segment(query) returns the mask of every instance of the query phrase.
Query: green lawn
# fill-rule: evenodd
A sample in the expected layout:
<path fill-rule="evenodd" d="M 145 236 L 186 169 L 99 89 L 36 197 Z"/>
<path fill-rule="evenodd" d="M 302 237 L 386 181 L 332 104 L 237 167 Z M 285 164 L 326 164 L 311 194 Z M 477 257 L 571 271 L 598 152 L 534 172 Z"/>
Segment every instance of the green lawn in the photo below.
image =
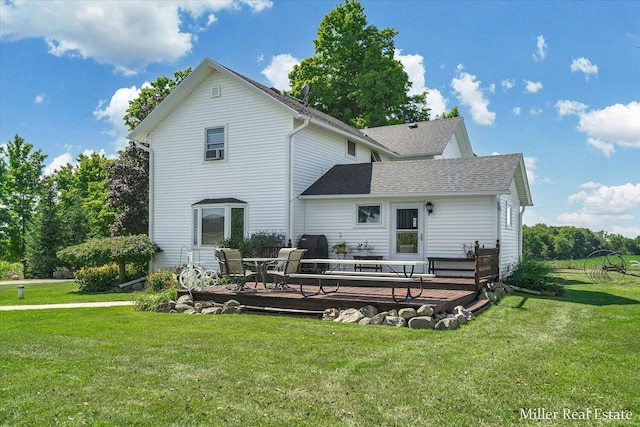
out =
<path fill-rule="evenodd" d="M 79 292 L 77 284 L 73 281 L 56 281 L 49 283 L 30 283 L 24 284 L 24 299 L 18 299 L 18 284 L 0 284 L 0 306 L 17 305 L 33 305 L 63 303 L 98 302 L 105 301 L 125 301 L 132 300 L 133 293 L 128 291 L 122 292 L 87 293 Z"/>
<path fill-rule="evenodd" d="M 424 331 L 331 323 L 313 319 L 252 315 L 201 316 L 137 312 L 128 307 L 0 312 L 0 425 L 20 426 L 73 425 L 126 426 L 266 425 L 273 426 L 485 426 L 540 425 L 539 421 L 522 419 L 522 412 L 544 408 L 558 417 L 541 425 L 593 426 L 640 426 L 640 351 L 640 284 L 610 285 L 586 283 L 583 273 L 560 271 L 569 289 L 563 297 L 549 298 L 526 294 L 508 296 L 470 323 L 454 331 Z M 632 411 L 631 419 L 619 421 L 594 419 L 596 411 Z M 589 420 L 571 420 L 566 410 L 589 416 Z"/>

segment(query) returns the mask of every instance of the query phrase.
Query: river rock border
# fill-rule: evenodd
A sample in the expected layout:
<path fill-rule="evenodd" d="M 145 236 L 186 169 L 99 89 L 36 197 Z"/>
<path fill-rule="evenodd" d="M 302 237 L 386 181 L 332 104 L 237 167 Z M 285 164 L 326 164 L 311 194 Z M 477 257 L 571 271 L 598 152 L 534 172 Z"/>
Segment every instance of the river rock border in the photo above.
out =
<path fill-rule="evenodd" d="M 377 325 L 397 327 L 407 327 L 414 329 L 453 330 L 473 319 L 476 315 L 462 305 L 455 306 L 451 312 L 435 313 L 433 307 L 427 305 L 423 305 L 417 309 L 409 308 L 379 312 L 377 308 L 371 305 L 367 305 L 359 308 L 349 308 L 341 310 L 336 308 L 329 308 L 323 311 L 322 320 L 344 323 L 357 323 L 363 325 Z M 160 305 L 155 311 L 169 313 L 202 314 L 230 314 L 243 312 L 243 307 L 238 301 L 231 299 L 223 304 L 211 301 L 194 301 L 190 295 L 183 295 L 176 300 Z M 487 284 L 478 295 L 478 300 L 488 300 L 490 304 L 496 302 L 508 293 L 513 293 L 513 289 L 506 285 L 497 282 Z"/>

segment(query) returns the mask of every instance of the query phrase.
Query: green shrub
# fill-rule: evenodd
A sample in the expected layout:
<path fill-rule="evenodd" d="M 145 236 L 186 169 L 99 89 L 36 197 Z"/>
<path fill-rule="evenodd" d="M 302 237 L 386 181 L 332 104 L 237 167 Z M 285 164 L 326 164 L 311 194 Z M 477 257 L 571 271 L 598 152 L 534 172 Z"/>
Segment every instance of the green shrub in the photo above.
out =
<path fill-rule="evenodd" d="M 168 289 L 176 287 L 178 283 L 174 271 L 164 269 L 166 270 L 159 270 L 150 274 L 147 279 L 145 288 L 150 291 L 157 292 Z"/>
<path fill-rule="evenodd" d="M 14 262 L 0 261 L 0 279 L 10 279 L 16 275 L 21 279 L 23 278 L 23 264 L 19 262 Z"/>
<path fill-rule="evenodd" d="M 258 231 L 251 234 L 248 238 L 244 239 L 234 237 L 220 241 L 218 245 L 220 247 L 226 247 L 240 250 L 244 257 L 254 257 L 258 255 L 258 250 L 261 244 L 264 246 L 285 246 L 285 234 L 280 232 Z"/>
<path fill-rule="evenodd" d="M 157 311 L 157 308 L 166 303 L 177 299 L 177 289 L 173 287 L 160 292 L 156 292 L 148 289 L 143 292 L 140 292 L 135 295 L 136 310 L 141 311 Z"/>
<path fill-rule="evenodd" d="M 561 295 L 564 290 L 561 284 L 556 283 L 550 275 L 552 269 L 544 263 L 530 258 L 524 258 L 504 281 L 509 285 L 532 290 L 543 291 L 551 291 Z"/>
<path fill-rule="evenodd" d="M 108 264 L 100 267 L 85 267 L 75 272 L 74 276 L 81 292 L 102 292 L 110 290 L 121 283 L 119 276 L 119 266 L 116 264 Z M 129 263 L 126 267 L 126 281 L 133 280 L 142 277 L 146 274 L 146 270 L 141 266 Z"/>

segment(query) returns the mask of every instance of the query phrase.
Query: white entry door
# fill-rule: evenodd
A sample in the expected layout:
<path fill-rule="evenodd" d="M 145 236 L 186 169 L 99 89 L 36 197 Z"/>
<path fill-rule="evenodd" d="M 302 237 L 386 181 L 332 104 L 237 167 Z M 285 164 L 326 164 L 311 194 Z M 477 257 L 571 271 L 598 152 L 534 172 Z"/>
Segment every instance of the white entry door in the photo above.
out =
<path fill-rule="evenodd" d="M 391 258 L 401 260 L 424 260 L 423 227 L 424 205 L 420 203 L 393 204 L 392 215 L 391 257 Z"/>

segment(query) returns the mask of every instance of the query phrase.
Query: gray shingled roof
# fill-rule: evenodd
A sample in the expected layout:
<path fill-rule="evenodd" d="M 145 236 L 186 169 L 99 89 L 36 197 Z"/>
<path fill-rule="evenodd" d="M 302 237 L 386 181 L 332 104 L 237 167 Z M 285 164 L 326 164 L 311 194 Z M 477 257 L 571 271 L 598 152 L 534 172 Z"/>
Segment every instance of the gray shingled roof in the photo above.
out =
<path fill-rule="evenodd" d="M 369 128 L 363 131 L 370 137 L 392 150 L 402 155 L 407 156 L 427 155 L 432 156 L 437 155 L 441 155 L 459 123 L 463 120 L 461 116 L 449 119 L 420 122 L 412 125 L 406 124 L 392 125 L 379 127 Z"/>
<path fill-rule="evenodd" d="M 464 158 L 396 161 L 365 164 L 339 165 L 334 167 L 302 193 L 303 196 L 355 195 L 388 196 L 415 194 L 437 195 L 458 194 L 500 194 L 508 192 L 511 183 L 522 160 L 522 154 Z M 364 165 L 370 165 L 371 169 L 367 169 Z"/>

